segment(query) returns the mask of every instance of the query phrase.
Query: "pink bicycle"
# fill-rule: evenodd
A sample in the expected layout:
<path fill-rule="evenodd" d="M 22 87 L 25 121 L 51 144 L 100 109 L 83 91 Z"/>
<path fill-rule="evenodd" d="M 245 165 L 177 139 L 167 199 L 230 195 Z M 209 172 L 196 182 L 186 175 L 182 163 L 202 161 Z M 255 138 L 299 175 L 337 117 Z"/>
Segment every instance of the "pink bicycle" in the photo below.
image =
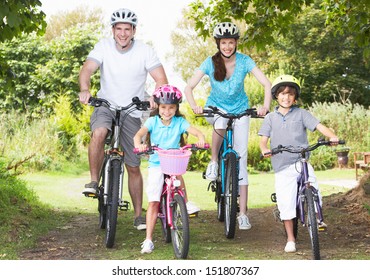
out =
<path fill-rule="evenodd" d="M 181 187 L 181 181 L 176 177 L 179 175 L 185 174 L 190 157 L 193 151 L 210 148 L 207 143 L 204 148 L 199 148 L 194 144 L 189 144 L 177 149 L 164 150 L 152 145 L 147 151 L 139 152 L 135 149 L 135 153 L 140 154 L 151 154 L 157 151 L 160 161 L 160 166 L 164 174 L 164 180 L 163 189 L 160 200 L 158 218 L 161 222 L 163 235 L 166 243 L 172 242 L 173 247 L 176 258 L 186 259 L 188 255 L 190 242 L 189 219 L 185 199 L 185 191 L 183 187 Z"/>

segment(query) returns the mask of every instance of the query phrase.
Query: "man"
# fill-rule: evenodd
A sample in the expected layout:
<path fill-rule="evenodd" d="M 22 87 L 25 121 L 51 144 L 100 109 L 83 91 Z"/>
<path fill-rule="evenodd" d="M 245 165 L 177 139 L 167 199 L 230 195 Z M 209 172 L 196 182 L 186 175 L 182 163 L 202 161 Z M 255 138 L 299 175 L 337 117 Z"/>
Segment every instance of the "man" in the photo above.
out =
<path fill-rule="evenodd" d="M 91 77 L 100 67 L 100 89 L 97 94 L 98 97 L 106 99 L 112 104 L 120 106 L 125 106 L 131 103 L 132 98 L 137 96 L 143 101 L 147 76 L 148 72 L 156 83 L 156 88 L 168 82 L 164 69 L 155 52 L 151 47 L 140 41 L 135 41 L 134 37 L 138 20 L 136 14 L 128 9 L 120 9 L 112 13 L 111 20 L 113 38 L 107 38 L 100 40 L 89 54 L 80 72 L 79 79 L 80 90 L 79 99 L 82 104 L 87 104 L 91 94 L 89 89 Z M 128 175 L 128 186 L 135 213 L 134 226 L 140 230 L 146 229 L 145 220 L 142 216 L 143 179 L 140 169 L 140 158 L 133 153 L 133 138 L 141 125 L 141 111 L 134 111 L 126 118 L 121 131 L 121 143 L 125 153 L 125 164 Z M 91 182 L 85 185 L 84 194 L 96 194 L 100 171 L 104 156 L 104 141 L 111 127 L 112 119 L 109 109 L 103 106 L 95 108 L 91 118 L 91 127 L 92 135 L 88 150 L 90 168 Z M 154 100 L 150 99 L 151 107 L 155 107 Z"/>

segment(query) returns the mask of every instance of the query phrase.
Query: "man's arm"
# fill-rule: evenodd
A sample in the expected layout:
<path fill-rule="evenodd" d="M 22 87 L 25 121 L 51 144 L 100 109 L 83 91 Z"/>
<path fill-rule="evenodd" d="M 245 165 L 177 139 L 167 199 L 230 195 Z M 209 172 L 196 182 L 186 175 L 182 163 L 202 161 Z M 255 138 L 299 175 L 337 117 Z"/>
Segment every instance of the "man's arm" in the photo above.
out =
<path fill-rule="evenodd" d="M 80 72 L 79 77 L 79 82 L 80 88 L 79 99 L 81 103 L 86 104 L 87 104 L 89 99 L 91 96 L 90 89 L 90 85 L 91 77 L 94 73 L 99 67 L 99 66 L 95 61 L 91 60 L 87 59 L 89 60 L 86 60 Z"/>

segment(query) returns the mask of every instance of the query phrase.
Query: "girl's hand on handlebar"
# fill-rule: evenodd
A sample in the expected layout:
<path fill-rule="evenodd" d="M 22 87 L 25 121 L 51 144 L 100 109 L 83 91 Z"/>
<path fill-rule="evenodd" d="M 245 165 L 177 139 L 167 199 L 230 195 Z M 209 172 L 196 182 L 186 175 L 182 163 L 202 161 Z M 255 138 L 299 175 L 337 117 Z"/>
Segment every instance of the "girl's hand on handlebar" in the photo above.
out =
<path fill-rule="evenodd" d="M 142 144 L 138 145 L 135 145 L 135 150 L 136 150 L 141 153 L 142 152 L 144 152 L 148 150 L 148 148 L 146 144 Z"/>
<path fill-rule="evenodd" d="M 90 92 L 87 90 L 83 90 L 85 91 L 81 91 L 79 94 L 79 101 L 83 104 L 87 105 L 89 100 L 91 96 Z"/>

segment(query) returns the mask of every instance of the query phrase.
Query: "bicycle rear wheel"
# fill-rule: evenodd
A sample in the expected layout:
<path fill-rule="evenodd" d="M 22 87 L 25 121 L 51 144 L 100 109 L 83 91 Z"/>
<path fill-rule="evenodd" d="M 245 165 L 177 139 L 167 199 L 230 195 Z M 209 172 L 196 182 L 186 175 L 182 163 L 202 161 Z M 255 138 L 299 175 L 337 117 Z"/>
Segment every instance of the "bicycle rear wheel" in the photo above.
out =
<path fill-rule="evenodd" d="M 225 165 L 226 165 L 225 190 L 224 198 L 225 208 L 225 221 L 224 225 L 226 237 L 230 239 L 235 237 L 235 232 L 236 222 L 237 208 L 238 186 L 237 161 L 235 153 L 229 153 L 227 156 Z"/>
<path fill-rule="evenodd" d="M 173 223 L 173 227 L 171 230 L 171 235 L 174 252 L 176 257 L 179 258 L 186 259 L 188 254 L 190 241 L 189 220 L 185 202 L 183 197 L 179 194 L 175 194 L 173 203 L 172 208 Z"/>
<path fill-rule="evenodd" d="M 311 241 L 312 250 L 313 254 L 313 258 L 316 260 L 320 260 L 319 235 L 318 237 L 318 227 L 315 210 L 314 203 L 313 193 L 311 188 L 306 188 L 305 190 L 305 194 L 307 205 L 307 221 L 306 221 Z"/>
<path fill-rule="evenodd" d="M 111 162 L 110 175 L 107 206 L 106 229 L 105 243 L 107 248 L 112 248 L 114 244 L 115 239 L 117 219 L 118 215 L 119 195 L 120 180 L 121 168 L 121 162 L 117 159 L 113 159 Z"/>
<path fill-rule="evenodd" d="M 167 200 L 167 194 L 163 194 L 161 197 L 161 199 L 159 207 L 159 218 L 161 222 L 163 236 L 166 243 L 170 243 L 171 241 L 171 230 L 168 224 L 167 219 L 167 215 L 166 211 L 167 207 L 167 203 L 166 198 Z"/>

